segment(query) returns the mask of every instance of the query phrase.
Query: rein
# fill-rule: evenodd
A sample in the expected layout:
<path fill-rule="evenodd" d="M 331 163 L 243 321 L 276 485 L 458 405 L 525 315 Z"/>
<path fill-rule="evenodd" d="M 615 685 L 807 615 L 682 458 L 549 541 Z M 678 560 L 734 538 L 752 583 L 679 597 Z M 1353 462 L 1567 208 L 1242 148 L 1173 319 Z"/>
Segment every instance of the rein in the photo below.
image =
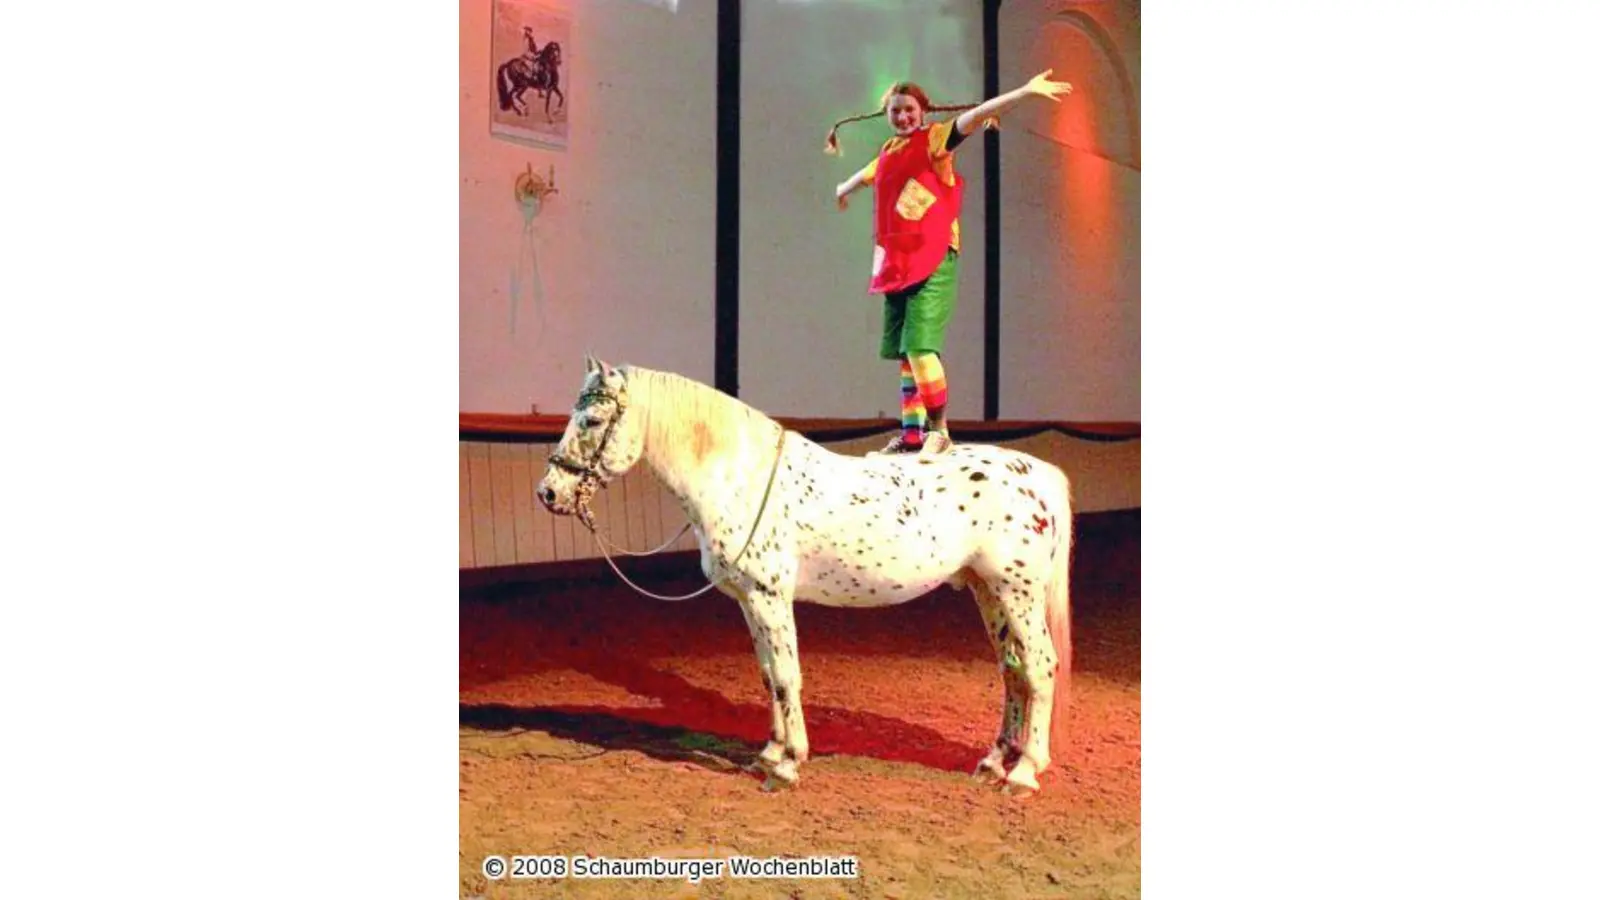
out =
<path fill-rule="evenodd" d="M 656 594 L 641 587 L 630 580 L 614 562 L 607 548 L 608 541 L 599 530 L 590 525 L 590 530 L 595 536 L 604 558 L 620 579 L 637 592 L 653 599 L 676 602 L 692 599 L 706 593 L 718 584 L 715 579 L 709 581 L 707 585 L 692 593 L 674 597 Z M 740 561 L 751 544 L 764 514 L 782 455 L 787 430 L 781 430 L 773 465 L 756 515 L 744 545 L 727 567 L 732 568 Z M 672 540 L 647 553 L 624 553 L 634 556 L 647 556 L 659 552 L 682 536 L 691 527 L 688 522 Z"/>
<path fill-rule="evenodd" d="M 638 557 L 650 556 L 660 552 L 683 536 L 693 524 L 688 522 L 669 540 L 653 550 L 645 552 L 631 552 L 612 544 L 596 526 L 589 504 L 595 493 L 616 475 L 601 468 L 600 461 L 616 424 L 627 405 L 626 394 L 610 392 L 602 387 L 582 394 L 579 399 L 580 410 L 586 400 L 607 399 L 617 404 L 618 411 L 608 424 L 590 459 L 584 462 L 575 462 L 557 453 L 551 456 L 549 463 L 579 476 L 579 482 L 574 494 L 579 519 L 594 536 L 604 558 L 620 579 L 637 592 L 653 599 L 676 602 L 692 599 L 706 593 L 718 584 L 714 578 L 704 587 L 692 593 L 675 597 L 656 594 L 637 585 L 626 576 L 612 559 L 611 550 L 616 549 L 623 555 Z M 780 427 L 780 433 L 772 467 L 755 518 L 743 546 L 727 567 L 732 568 L 742 559 L 752 542 L 766 509 L 784 448 L 787 430 Z"/>

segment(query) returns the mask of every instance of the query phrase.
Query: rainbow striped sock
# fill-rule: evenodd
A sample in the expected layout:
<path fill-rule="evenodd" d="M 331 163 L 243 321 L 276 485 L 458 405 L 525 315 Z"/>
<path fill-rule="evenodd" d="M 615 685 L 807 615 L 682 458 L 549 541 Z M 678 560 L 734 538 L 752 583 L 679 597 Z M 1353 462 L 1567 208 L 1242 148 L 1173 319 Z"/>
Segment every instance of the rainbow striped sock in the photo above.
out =
<path fill-rule="evenodd" d="M 904 443 L 911 446 L 920 446 L 923 442 L 926 411 L 913 370 L 910 363 L 903 358 L 900 363 L 901 397 L 901 418 Z"/>
<path fill-rule="evenodd" d="M 902 368 L 903 383 L 909 371 L 924 408 L 928 430 L 946 432 L 945 411 L 947 404 L 947 389 L 944 371 L 939 356 L 935 353 L 912 354 Z"/>

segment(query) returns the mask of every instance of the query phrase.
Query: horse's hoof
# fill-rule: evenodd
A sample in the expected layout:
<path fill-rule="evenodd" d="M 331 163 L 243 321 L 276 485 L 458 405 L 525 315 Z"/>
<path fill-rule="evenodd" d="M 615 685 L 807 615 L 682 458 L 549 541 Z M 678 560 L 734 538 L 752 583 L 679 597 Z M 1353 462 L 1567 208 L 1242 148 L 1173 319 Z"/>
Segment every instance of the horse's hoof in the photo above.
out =
<path fill-rule="evenodd" d="M 799 775 L 796 764 L 791 759 L 785 759 L 773 766 L 763 768 L 768 776 L 763 786 L 763 790 L 771 791 L 795 787 L 799 780 Z"/>
<path fill-rule="evenodd" d="M 783 750 L 782 745 L 770 744 L 749 764 L 744 769 L 749 772 L 762 773 L 769 773 L 779 766 L 783 760 Z"/>
<path fill-rule="evenodd" d="M 981 782 L 989 784 L 996 784 L 1004 781 L 1006 774 L 999 762 L 991 758 L 985 758 L 979 762 L 972 774 L 972 778 Z"/>
<path fill-rule="evenodd" d="M 791 779 L 786 779 L 776 773 L 769 773 L 761 788 L 764 792 L 771 793 L 795 789 L 799 780 L 797 774 Z"/>
<path fill-rule="evenodd" d="M 1026 799 L 1039 791 L 1040 787 L 1036 779 L 1031 773 L 1015 769 L 1005 778 L 1002 793 L 1022 799 Z"/>

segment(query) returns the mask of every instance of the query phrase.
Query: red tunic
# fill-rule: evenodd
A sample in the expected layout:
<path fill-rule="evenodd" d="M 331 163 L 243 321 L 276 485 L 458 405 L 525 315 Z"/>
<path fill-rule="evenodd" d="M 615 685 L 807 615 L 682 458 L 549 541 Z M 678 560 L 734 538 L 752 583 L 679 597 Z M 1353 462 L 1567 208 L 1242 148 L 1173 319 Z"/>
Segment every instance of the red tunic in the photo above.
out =
<path fill-rule="evenodd" d="M 949 185 L 936 174 L 929 150 L 930 128 L 922 128 L 913 133 L 904 143 L 892 140 L 878 158 L 874 175 L 876 241 L 870 293 L 885 293 L 902 290 L 928 279 L 945 258 L 952 241 L 952 228 L 960 213 L 963 179 L 951 169 Z"/>

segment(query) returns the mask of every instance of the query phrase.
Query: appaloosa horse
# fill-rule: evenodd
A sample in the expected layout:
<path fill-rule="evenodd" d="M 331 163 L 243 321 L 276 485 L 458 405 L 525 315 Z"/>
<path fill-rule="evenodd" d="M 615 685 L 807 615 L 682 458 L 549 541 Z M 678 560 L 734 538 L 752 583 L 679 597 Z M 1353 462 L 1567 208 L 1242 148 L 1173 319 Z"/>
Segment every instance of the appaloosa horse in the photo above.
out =
<path fill-rule="evenodd" d="M 1026 454 L 994 446 L 959 444 L 946 454 L 855 457 L 834 453 L 732 397 L 681 376 L 630 366 L 613 367 L 591 357 L 573 414 L 536 493 L 556 515 L 577 514 L 593 527 L 587 504 L 595 492 L 642 460 L 679 500 L 700 545 L 702 568 L 709 580 L 739 603 L 753 636 L 759 664 L 772 704 L 771 739 L 755 761 L 767 774 L 766 788 L 794 785 L 810 750 L 803 715 L 793 602 L 798 599 L 837 607 L 873 607 L 907 602 L 944 583 L 972 589 L 1000 663 L 1006 696 L 999 735 L 973 775 L 1003 783 L 1008 791 L 1032 792 L 1050 761 L 1051 725 L 1064 723 L 1070 670 L 1068 574 L 1072 527 L 1069 483 L 1061 469 Z"/>

